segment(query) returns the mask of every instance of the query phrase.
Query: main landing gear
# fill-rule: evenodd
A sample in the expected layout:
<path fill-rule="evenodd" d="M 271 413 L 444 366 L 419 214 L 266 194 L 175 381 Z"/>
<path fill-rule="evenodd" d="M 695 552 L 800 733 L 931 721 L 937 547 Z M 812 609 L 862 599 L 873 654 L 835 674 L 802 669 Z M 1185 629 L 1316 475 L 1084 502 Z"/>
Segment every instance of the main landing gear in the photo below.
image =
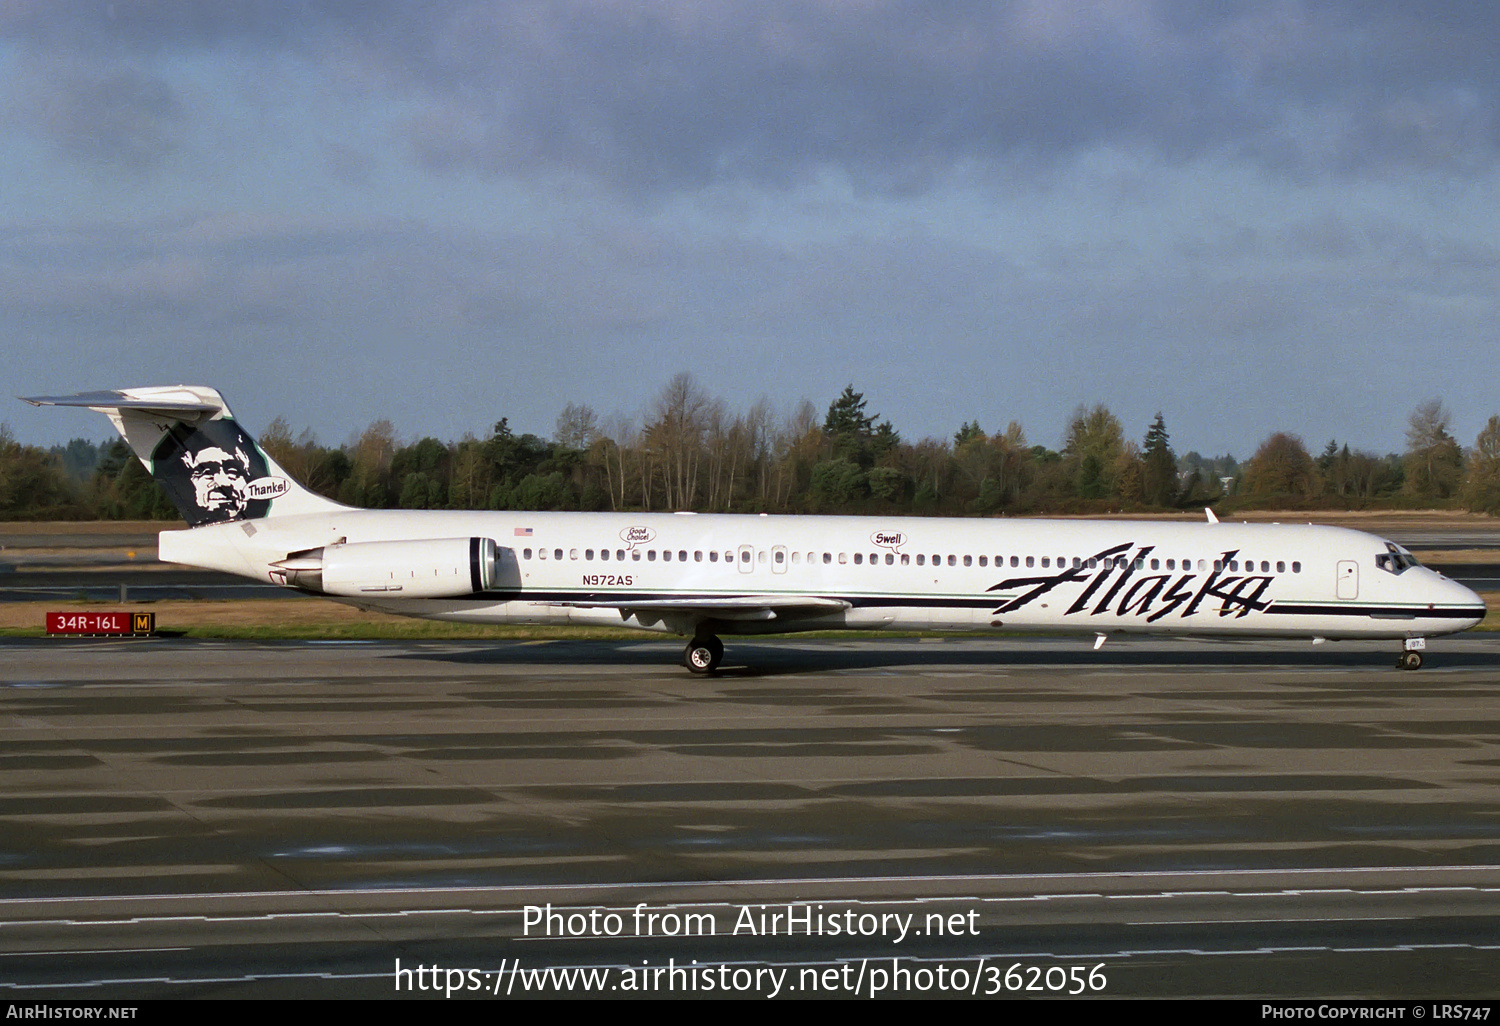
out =
<path fill-rule="evenodd" d="M 703 635 L 694 637 L 686 646 L 683 656 L 684 665 L 695 674 L 712 674 L 718 667 L 723 657 L 724 649 L 722 641 L 715 635 Z"/>
<path fill-rule="evenodd" d="M 1404 644 L 1404 650 L 1398 658 L 1398 667 L 1407 670 L 1419 670 L 1423 664 L 1423 651 L 1425 647 L 1425 638 L 1407 638 Z"/>

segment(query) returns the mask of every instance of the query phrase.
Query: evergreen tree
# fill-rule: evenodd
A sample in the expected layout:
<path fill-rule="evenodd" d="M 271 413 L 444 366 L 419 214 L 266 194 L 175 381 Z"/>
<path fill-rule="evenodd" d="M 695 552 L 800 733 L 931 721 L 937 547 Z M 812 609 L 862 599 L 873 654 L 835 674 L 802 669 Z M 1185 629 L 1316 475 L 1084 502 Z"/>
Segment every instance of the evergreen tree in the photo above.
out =
<path fill-rule="evenodd" d="M 836 400 L 830 405 L 824 426 L 824 432 L 832 438 L 846 437 L 865 439 L 870 436 L 876 416 L 865 416 L 866 401 L 862 394 L 855 391 L 851 383 Z"/>
<path fill-rule="evenodd" d="M 964 422 L 954 437 L 954 449 L 958 450 L 968 443 L 974 441 L 984 441 L 986 437 L 977 420 L 972 422 Z"/>
<path fill-rule="evenodd" d="M 1179 495 L 1176 458 L 1171 449 L 1162 414 L 1159 410 L 1145 437 L 1142 465 L 1142 488 L 1144 500 L 1148 505 L 1167 507 L 1176 505 Z"/>

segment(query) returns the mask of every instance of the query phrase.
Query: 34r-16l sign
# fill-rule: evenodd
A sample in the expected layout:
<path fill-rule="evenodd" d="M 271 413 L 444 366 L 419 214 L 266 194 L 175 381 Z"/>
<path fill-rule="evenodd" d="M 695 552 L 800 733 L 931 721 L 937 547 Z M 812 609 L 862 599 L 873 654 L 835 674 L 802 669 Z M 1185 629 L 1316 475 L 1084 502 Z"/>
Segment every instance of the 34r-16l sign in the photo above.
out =
<path fill-rule="evenodd" d="M 46 617 L 46 633 L 51 634 L 128 635 L 150 634 L 154 632 L 154 612 L 47 612 Z"/>

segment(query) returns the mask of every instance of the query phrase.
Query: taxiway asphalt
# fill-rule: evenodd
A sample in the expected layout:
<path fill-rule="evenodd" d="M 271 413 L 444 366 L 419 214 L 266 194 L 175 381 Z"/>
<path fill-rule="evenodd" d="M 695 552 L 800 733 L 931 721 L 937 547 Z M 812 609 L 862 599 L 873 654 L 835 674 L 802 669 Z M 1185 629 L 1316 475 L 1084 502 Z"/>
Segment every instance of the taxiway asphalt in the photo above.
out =
<path fill-rule="evenodd" d="M 397 993 L 396 965 L 459 970 L 462 995 L 655 986 L 657 995 L 718 985 L 762 997 L 781 969 L 781 993 L 872 991 L 878 979 L 903 997 L 952 992 L 959 977 L 976 992 L 1055 993 L 1097 968 L 1103 995 L 1482 997 L 1500 992 L 1500 639 L 1471 636 L 1433 641 L 1426 669 L 1402 673 L 1386 645 L 1113 641 L 1096 653 L 1081 639 L 732 641 L 720 676 L 690 677 L 671 642 L 244 643 L 171 639 L 0 641 L 0 992 L 12 997 L 383 996 Z M 527 927 L 525 908 L 552 906 L 560 925 Z M 431 998 L 437 977 L 407 976 L 405 996 Z M 525 974 L 573 967 L 606 974 L 569 979 Z"/>

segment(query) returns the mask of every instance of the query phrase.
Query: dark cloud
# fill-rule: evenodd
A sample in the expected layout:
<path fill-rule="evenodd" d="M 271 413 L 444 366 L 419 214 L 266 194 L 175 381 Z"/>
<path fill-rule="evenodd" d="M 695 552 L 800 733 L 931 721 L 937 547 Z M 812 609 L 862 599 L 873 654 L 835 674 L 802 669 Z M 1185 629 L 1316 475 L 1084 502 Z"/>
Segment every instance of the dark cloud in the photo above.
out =
<path fill-rule="evenodd" d="M 14 0 L 0 14 L 0 29 L 34 47 L 150 54 L 174 47 L 294 50 L 338 77 L 352 68 L 422 102 L 405 128 L 413 156 L 429 167 L 508 173 L 563 169 L 643 192 L 664 192 L 728 179 L 783 186 L 830 167 L 880 190 L 920 190 L 956 168 L 1044 167 L 1092 146 L 1126 146 L 1175 160 L 1227 154 L 1291 174 L 1383 175 L 1437 169 L 1465 175 L 1490 168 L 1500 143 L 1500 8 L 1488 2 L 1319 0 L 1275 4 L 1186 0 L 1015 0 L 990 4 L 917 0 L 856 4 L 824 0 L 764 0 L 754 4 L 669 0 L 644 5 L 610 0 L 441 0 L 420 4 L 383 0 L 219 0 L 212 5 L 136 0 L 90 5 Z"/>
<path fill-rule="evenodd" d="M 31 97 L 32 124 L 70 159 L 85 164 L 136 172 L 148 171 L 174 150 L 184 111 L 167 82 L 127 67 L 107 73 L 73 71 L 48 76 L 45 82 L 35 84 Z"/>

